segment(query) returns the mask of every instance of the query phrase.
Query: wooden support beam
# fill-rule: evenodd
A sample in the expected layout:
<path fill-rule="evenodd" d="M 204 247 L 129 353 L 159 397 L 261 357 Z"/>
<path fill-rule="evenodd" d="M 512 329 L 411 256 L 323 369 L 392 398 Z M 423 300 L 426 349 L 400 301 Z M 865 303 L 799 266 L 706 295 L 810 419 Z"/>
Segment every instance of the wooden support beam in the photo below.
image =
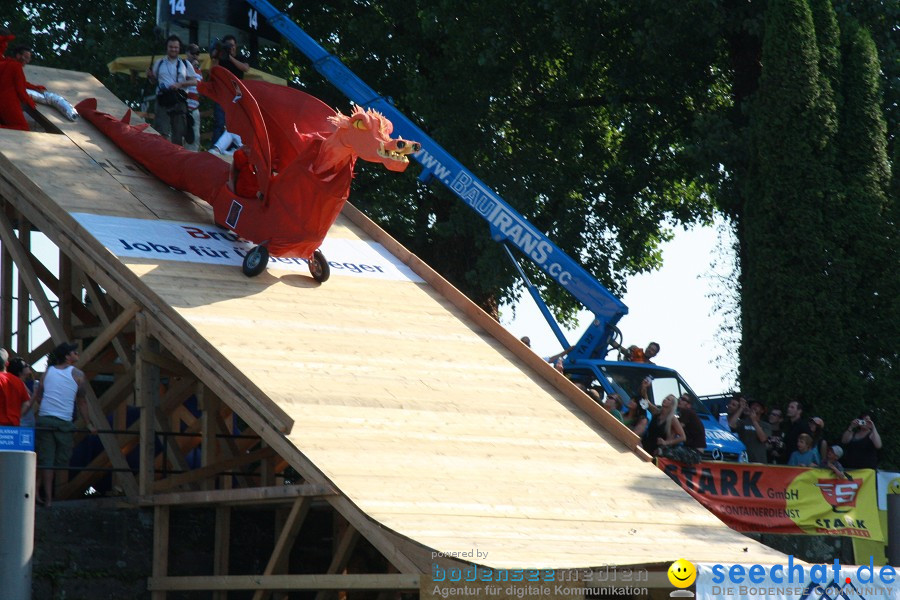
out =
<path fill-rule="evenodd" d="M 120 332 L 140 308 L 137 303 L 133 303 L 129 306 L 117 317 L 113 317 L 113 311 L 98 285 L 82 273 L 82 282 L 101 322 L 107 328 L 97 339 L 104 339 L 102 347 L 111 342 L 119 359 L 127 367 L 131 367 L 131 353 L 123 344 L 119 337 Z M 90 345 L 94 346 L 97 340 Z"/>
<path fill-rule="evenodd" d="M 328 574 L 337 574 L 343 571 L 346 567 L 360 537 L 359 532 L 351 526 L 347 525 L 344 530 L 337 545 L 334 550 L 334 554 L 331 562 L 326 572 Z M 320 590 L 316 596 L 316 600 L 327 600 L 334 596 L 333 591 L 325 590 Z"/>
<path fill-rule="evenodd" d="M 243 452 L 239 446 L 237 441 L 229 435 L 233 430 L 225 421 L 221 413 L 214 414 L 214 417 L 218 422 L 217 429 L 226 436 L 220 439 L 219 448 L 219 456 L 226 459 L 238 456 Z M 241 487 L 252 487 L 245 476 L 236 476 L 238 483 Z M 225 486 L 232 487 L 231 478 L 228 478 Z"/>
<path fill-rule="evenodd" d="M 73 274 L 74 267 L 71 260 L 62 251 L 58 251 L 59 275 L 59 279 L 57 287 L 53 288 L 58 299 L 59 314 L 62 325 L 67 337 L 71 340 L 73 332 L 73 308 L 75 304 L 75 299 L 72 293 L 74 281 Z M 32 253 L 32 267 L 36 263 L 41 264 Z"/>
<path fill-rule="evenodd" d="M 17 306 L 16 353 L 21 356 L 28 352 L 30 341 L 30 302 L 28 294 L 25 293 L 26 285 L 20 268 L 19 272 Z M 19 240 L 20 246 L 23 252 L 30 254 L 30 242 L 31 226 L 24 219 L 19 218 Z"/>
<path fill-rule="evenodd" d="M 274 464 L 276 460 L 276 456 L 271 459 L 261 462 L 259 477 L 260 479 L 259 486 L 271 486 L 275 485 L 276 473 L 274 469 Z M 263 447 L 267 447 L 268 443 L 264 440 L 260 440 Z"/>
<path fill-rule="evenodd" d="M 201 411 L 201 432 L 202 436 L 201 445 L 201 466 L 207 466 L 216 462 L 220 454 L 219 447 L 219 442 L 216 436 L 219 432 L 219 420 L 220 400 L 202 382 L 198 380 L 196 391 L 199 407 Z M 208 478 L 205 482 L 206 489 L 214 489 L 215 481 Z"/>
<path fill-rule="evenodd" d="M 312 504 L 310 497 L 299 497 L 295 501 L 279 535 L 272 553 L 263 573 L 263 577 L 275 574 L 286 574 L 288 567 L 288 561 L 289 555 Z M 259 590 L 253 595 L 253 600 L 266 600 L 270 595 L 269 590 Z"/>
<path fill-rule="evenodd" d="M 47 338 L 42 343 L 35 347 L 28 353 L 24 357 L 29 364 L 32 364 L 50 353 L 50 351 L 56 346 L 51 338 Z"/>
<path fill-rule="evenodd" d="M 150 579 L 167 579 L 169 546 L 169 522 L 170 510 L 168 506 L 163 505 L 155 508 L 154 513 L 154 534 L 153 559 L 152 571 L 153 575 Z M 151 589 L 151 600 L 165 600 L 165 590 L 155 589 Z"/>
<path fill-rule="evenodd" d="M 167 459 L 178 471 L 185 472 L 190 471 L 190 467 L 180 444 L 176 437 L 168 435 L 163 435 L 163 450 L 157 460 L 162 467 Z M 161 409 L 157 408 L 154 412 L 154 417 L 156 420 L 156 431 L 177 431 L 179 430 L 171 425 Z M 197 489 L 198 483 L 196 481 L 185 484 L 193 489 Z"/>
<path fill-rule="evenodd" d="M 76 297 L 73 293 L 71 287 L 71 283 L 64 288 L 59 279 L 33 254 L 29 254 L 31 264 L 39 280 L 48 288 L 55 291 L 60 301 L 60 306 L 64 306 L 64 299 L 68 303 L 69 309 L 73 315 L 77 317 L 82 323 L 95 323 L 99 321 L 94 314 L 87 308 L 83 304 L 80 297 Z M 60 251 L 61 260 L 66 255 Z M 61 266 L 66 263 L 61 262 Z"/>
<path fill-rule="evenodd" d="M 4 212 L 0 210 L 0 240 L 5 248 L 9 251 L 18 269 L 20 281 L 24 281 L 26 287 L 36 305 L 45 325 L 56 343 L 61 343 L 67 340 L 66 334 L 48 299 L 38 279 L 29 257 L 30 253 L 24 248 L 15 236 L 10 220 Z M 23 296 L 23 290 L 19 289 L 19 295 Z"/>
<path fill-rule="evenodd" d="M 127 307 L 112 321 L 104 320 L 106 327 L 101 334 L 96 337 L 87 348 L 84 349 L 80 355 L 77 366 L 83 369 L 91 361 L 111 342 L 117 347 L 117 352 L 126 368 L 131 369 L 131 360 L 127 358 L 123 358 L 124 350 L 121 346 L 116 337 L 140 310 L 140 306 L 136 304 L 132 304 Z"/>
<path fill-rule="evenodd" d="M 122 451 L 118 437 L 114 434 L 101 431 L 98 435 L 108 458 L 109 462 L 122 474 L 121 479 L 125 493 L 129 495 L 138 495 L 138 484 L 129 471 L 130 468 Z M 90 386 L 86 386 L 86 396 L 89 415 L 92 424 L 99 429 L 108 428 L 109 424 L 104 413 L 100 410 L 100 403 L 94 392 Z"/>
<path fill-rule="evenodd" d="M 7 249 L 0 244 L 0 347 L 7 348 L 12 348 L 13 316 L 13 260 Z M 1 210 L 7 207 L 0 207 Z"/>
<path fill-rule="evenodd" d="M 299 498 L 307 497 L 314 498 L 332 495 L 338 493 L 332 488 L 316 484 L 300 484 L 298 485 L 265 487 L 261 488 L 243 488 L 227 490 L 218 490 L 166 493 L 139 497 L 136 502 L 142 506 L 170 505 L 185 506 L 196 506 L 213 504 L 230 506 L 255 505 L 278 503 L 292 503 Z"/>
<path fill-rule="evenodd" d="M 146 316 L 141 312 L 135 315 L 136 321 L 136 337 L 135 346 L 137 359 L 135 365 L 136 370 L 135 387 L 135 399 L 141 411 L 140 424 L 139 471 L 139 490 L 141 495 L 152 493 L 155 477 L 154 468 L 156 436 L 156 425 L 155 412 L 159 405 L 159 368 L 139 358 L 145 347 L 158 353 L 158 343 L 149 334 Z"/>
<path fill-rule="evenodd" d="M 215 543 L 213 563 L 213 575 L 216 577 L 227 576 L 229 571 L 231 518 L 232 509 L 227 506 L 218 506 L 216 509 L 216 518 L 214 539 Z M 228 590 L 213 591 L 213 600 L 227 600 Z"/>
<path fill-rule="evenodd" d="M 419 590 L 420 576 L 416 574 L 367 574 L 363 575 L 272 575 L 268 576 L 250 575 L 179 577 L 151 577 L 148 581 L 148 589 L 154 591 L 249 590 L 319 590 L 323 589 L 336 590 L 382 590 L 415 591 Z"/>
<path fill-rule="evenodd" d="M 275 455 L 275 451 L 270 448 L 265 448 L 217 463 L 199 468 L 186 473 L 175 475 L 164 480 L 156 481 L 153 486 L 153 493 L 161 493 L 191 482 L 200 480 L 237 467 L 255 462 Z"/>
<path fill-rule="evenodd" d="M 192 372 L 178 361 L 163 354 L 152 352 L 148 349 L 143 349 L 140 355 L 140 359 L 157 366 L 164 370 L 177 375 L 187 377 L 194 377 Z"/>

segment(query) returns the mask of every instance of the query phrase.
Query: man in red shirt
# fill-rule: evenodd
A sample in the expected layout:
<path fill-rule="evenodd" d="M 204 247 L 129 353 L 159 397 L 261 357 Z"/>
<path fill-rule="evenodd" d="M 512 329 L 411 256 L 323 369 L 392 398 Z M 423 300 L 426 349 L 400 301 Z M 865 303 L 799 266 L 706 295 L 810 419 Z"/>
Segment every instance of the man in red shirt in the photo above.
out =
<path fill-rule="evenodd" d="M 31 398 L 27 388 L 20 378 L 12 375 L 6 371 L 8 355 L 6 349 L 0 349 L 0 425 L 11 426 L 19 426 L 22 413 L 30 409 Z"/>
<path fill-rule="evenodd" d="M 22 109 L 23 104 L 33 109 L 35 108 L 34 102 L 28 94 L 26 88 L 26 81 L 24 73 L 24 68 L 26 57 L 25 53 L 17 53 L 16 58 L 0 57 L 0 128 L 30 131 Z M 10 34 L 4 36 L 4 31 L 0 31 L 0 54 L 6 51 L 7 44 L 16 37 Z M 27 60 L 30 60 L 30 50 L 27 54 Z"/>

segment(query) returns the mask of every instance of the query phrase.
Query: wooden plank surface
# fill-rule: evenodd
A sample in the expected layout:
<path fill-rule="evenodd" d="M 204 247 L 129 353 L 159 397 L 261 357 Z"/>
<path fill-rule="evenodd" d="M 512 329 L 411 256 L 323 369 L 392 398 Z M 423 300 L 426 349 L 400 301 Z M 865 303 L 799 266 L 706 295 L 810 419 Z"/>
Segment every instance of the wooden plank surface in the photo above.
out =
<path fill-rule="evenodd" d="M 728 529 L 659 471 L 630 450 L 636 440 L 562 379 L 425 267 L 416 266 L 429 283 L 352 278 L 336 274 L 324 285 L 317 284 L 306 274 L 275 269 L 249 280 L 237 268 L 128 258 L 118 261 L 111 255 L 105 258 L 128 272 L 122 287 L 141 286 L 140 295 L 160 315 L 172 318 L 195 343 L 191 346 L 255 396 L 261 412 L 270 402 L 294 422 L 289 434 L 273 428 L 261 432 L 268 443 L 312 482 L 331 485 L 367 518 L 415 542 L 425 557 L 434 551 L 488 553 L 479 563 L 496 568 L 560 568 L 671 562 L 685 555 L 694 561 L 780 562 L 784 556 Z M 56 120 L 66 136 L 0 131 L 0 166 L 14 179 L 26 179 L 24 199 L 66 226 L 87 237 L 65 214 L 77 211 L 136 218 L 209 222 L 209 208 L 123 165 L 133 164 L 87 123 Z M 88 75 L 29 67 L 28 77 L 73 101 L 97 94 L 103 109 L 118 115 L 125 108 Z M 332 229 L 330 237 L 370 241 L 373 235 L 412 266 L 418 261 L 348 208 Z"/>

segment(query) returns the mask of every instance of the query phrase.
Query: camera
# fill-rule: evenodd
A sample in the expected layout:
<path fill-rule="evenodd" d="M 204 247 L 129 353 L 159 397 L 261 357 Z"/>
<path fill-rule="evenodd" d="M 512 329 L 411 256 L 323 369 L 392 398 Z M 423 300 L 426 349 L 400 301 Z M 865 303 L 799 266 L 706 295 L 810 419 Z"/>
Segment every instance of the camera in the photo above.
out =
<path fill-rule="evenodd" d="M 858 419 L 854 422 L 857 427 L 861 427 L 865 425 L 865 421 L 862 419 Z"/>

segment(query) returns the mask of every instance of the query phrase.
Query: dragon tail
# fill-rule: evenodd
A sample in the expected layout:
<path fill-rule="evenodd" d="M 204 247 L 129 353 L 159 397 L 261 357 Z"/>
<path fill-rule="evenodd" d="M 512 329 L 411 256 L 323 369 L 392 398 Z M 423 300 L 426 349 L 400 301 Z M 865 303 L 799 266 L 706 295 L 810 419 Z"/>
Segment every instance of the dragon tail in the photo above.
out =
<path fill-rule="evenodd" d="M 195 195 L 208 202 L 212 201 L 223 184 L 228 180 L 230 167 L 227 163 L 212 155 L 201 152 L 192 152 L 170 142 L 161 136 L 145 132 L 148 124 L 130 125 L 131 109 L 127 111 L 120 121 L 108 114 L 98 111 L 96 98 L 89 98 L 77 104 L 76 109 L 83 118 L 91 123 L 130 157 L 168 185 Z"/>

